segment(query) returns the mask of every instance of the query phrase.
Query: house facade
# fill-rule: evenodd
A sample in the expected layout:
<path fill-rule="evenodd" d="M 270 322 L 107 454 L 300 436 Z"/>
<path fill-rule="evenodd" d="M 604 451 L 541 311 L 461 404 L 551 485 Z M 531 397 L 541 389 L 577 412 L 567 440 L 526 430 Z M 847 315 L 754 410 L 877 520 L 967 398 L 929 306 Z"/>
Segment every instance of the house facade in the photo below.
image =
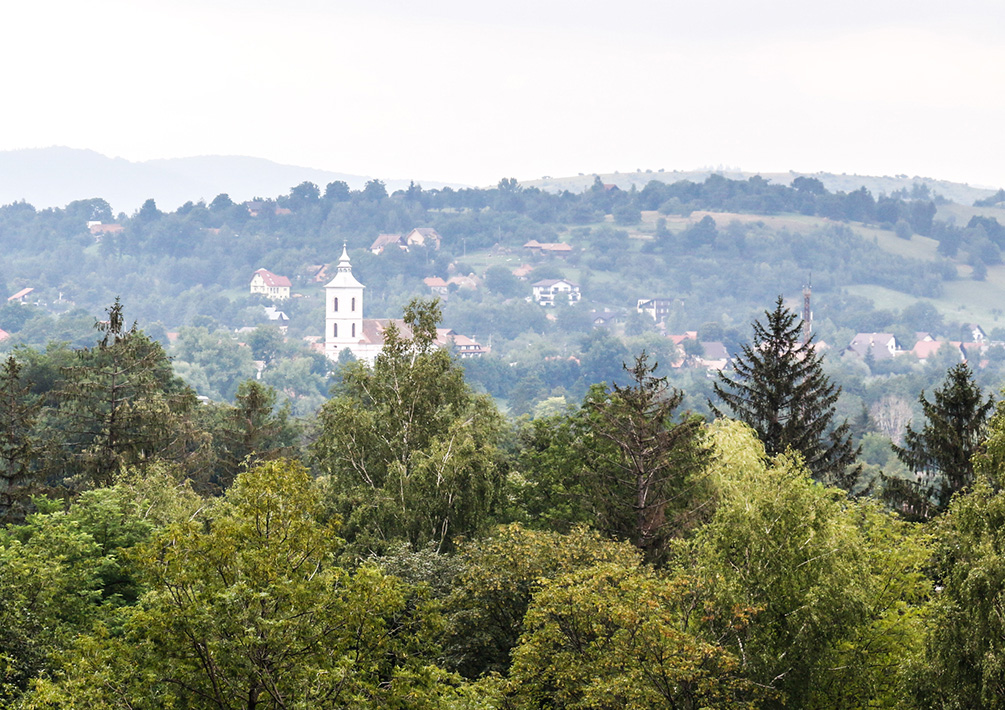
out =
<path fill-rule="evenodd" d="M 547 307 L 553 307 L 558 302 L 573 304 L 581 301 L 580 285 L 565 279 L 546 279 L 532 284 L 532 292 L 534 301 L 540 305 Z"/>
<path fill-rule="evenodd" d="M 658 323 L 663 322 L 671 312 L 672 307 L 675 299 L 666 297 L 656 297 L 647 299 L 637 299 L 637 312 L 648 315 Z"/>
<path fill-rule="evenodd" d="M 250 283 L 250 294 L 261 294 L 273 300 L 285 300 L 290 298 L 291 281 L 286 277 L 277 275 L 263 268 L 256 271 L 253 276 Z"/>

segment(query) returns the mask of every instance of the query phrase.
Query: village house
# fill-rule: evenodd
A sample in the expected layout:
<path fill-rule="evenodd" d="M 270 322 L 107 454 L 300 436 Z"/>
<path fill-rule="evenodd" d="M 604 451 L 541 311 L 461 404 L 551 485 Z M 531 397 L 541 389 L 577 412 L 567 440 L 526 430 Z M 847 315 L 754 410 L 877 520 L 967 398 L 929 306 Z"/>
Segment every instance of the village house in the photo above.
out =
<path fill-rule="evenodd" d="M 928 340 L 919 339 L 910 352 L 922 363 L 926 362 L 944 347 L 953 349 L 959 356 L 961 362 L 966 361 L 966 353 L 963 348 L 961 342 L 955 341 L 938 341 L 933 339 L 929 336 Z"/>
<path fill-rule="evenodd" d="M 659 323 L 664 321 L 670 313 L 673 305 L 677 299 L 666 297 L 655 297 L 647 299 L 637 299 L 637 312 L 649 315 L 655 322 Z"/>
<path fill-rule="evenodd" d="M 411 337 L 409 326 L 400 319 L 367 319 L 363 317 L 364 285 L 358 281 L 352 273 L 350 258 L 344 245 L 334 277 L 325 286 L 325 305 L 326 315 L 325 326 L 324 353 L 331 361 L 337 361 L 342 352 L 348 350 L 358 359 L 372 365 L 383 348 L 385 332 L 392 323 L 405 338 Z M 453 347 L 458 357 L 465 358 L 479 357 L 490 350 L 473 339 L 449 329 L 437 328 L 435 343 L 438 347 Z"/>
<path fill-rule="evenodd" d="M 122 225 L 114 223 L 107 224 L 103 224 L 99 221 L 89 221 L 87 224 L 90 234 L 94 237 L 96 242 L 99 242 L 104 235 L 121 233 L 125 230 Z"/>
<path fill-rule="evenodd" d="M 28 287 L 23 289 L 22 289 L 10 296 L 7 300 L 8 303 L 25 303 L 28 296 L 34 291 L 34 287 Z"/>
<path fill-rule="evenodd" d="M 606 327 L 624 322 L 625 318 L 623 312 L 609 309 L 597 310 L 595 309 L 590 311 L 591 322 L 594 328 L 602 327 Z"/>
<path fill-rule="evenodd" d="M 291 281 L 286 277 L 277 275 L 263 268 L 256 271 L 253 276 L 250 283 L 250 293 L 263 295 L 273 300 L 285 300 L 290 298 Z"/>
<path fill-rule="evenodd" d="M 545 279 L 532 284 L 533 300 L 540 305 L 553 308 L 557 299 L 563 300 L 571 305 L 581 300 L 580 286 L 566 279 Z"/>
<path fill-rule="evenodd" d="M 407 252 L 407 246 L 402 235 L 398 234 L 379 234 L 370 247 L 370 251 L 375 255 L 379 255 L 383 253 L 385 249 L 391 248 L 395 247 Z"/>
<path fill-rule="evenodd" d="M 535 240 L 531 240 L 522 245 L 533 254 L 538 255 L 551 255 L 565 257 L 572 253 L 573 250 L 571 245 L 564 243 L 541 243 Z"/>
<path fill-rule="evenodd" d="M 446 299 L 448 295 L 449 284 L 440 277 L 428 277 L 423 279 L 423 283 L 428 287 L 433 295 Z"/>
<path fill-rule="evenodd" d="M 425 247 L 436 250 L 440 248 L 442 239 L 435 229 L 431 228 L 415 228 L 405 236 L 404 241 L 406 247 Z"/>
<path fill-rule="evenodd" d="M 894 335 L 890 333 L 857 333 L 846 350 L 863 358 L 871 356 L 876 361 L 889 359 L 900 353 L 901 349 Z"/>
<path fill-rule="evenodd" d="M 526 281 L 528 277 L 533 270 L 534 267 L 529 264 L 524 263 L 520 266 L 512 270 L 513 275 L 517 277 L 519 280 Z"/>

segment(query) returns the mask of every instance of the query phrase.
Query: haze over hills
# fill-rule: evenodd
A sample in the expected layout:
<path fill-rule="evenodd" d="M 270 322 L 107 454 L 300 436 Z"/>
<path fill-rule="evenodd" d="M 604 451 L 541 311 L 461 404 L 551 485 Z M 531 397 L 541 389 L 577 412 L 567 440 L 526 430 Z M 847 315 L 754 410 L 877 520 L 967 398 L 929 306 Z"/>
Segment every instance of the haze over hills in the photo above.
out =
<path fill-rule="evenodd" d="M 110 158 L 94 151 L 61 147 L 0 151 L 0 205 L 24 200 L 38 208 L 62 207 L 75 200 L 99 197 L 109 202 L 115 212 L 134 212 L 146 199 L 153 198 L 161 209 L 173 210 L 188 201 L 211 200 L 220 193 L 226 193 L 235 201 L 286 194 L 292 187 L 305 181 L 314 182 L 323 189 L 330 181 L 343 180 L 353 189 L 362 188 L 371 177 L 276 163 L 265 159 L 240 156 L 204 156 L 135 162 L 119 158 Z M 414 179 L 426 188 L 461 187 L 461 184 Z M 407 187 L 410 179 L 384 179 L 389 192 Z"/>
<path fill-rule="evenodd" d="M 977 186 L 926 177 L 901 175 L 891 176 L 873 176 L 852 174 L 787 172 L 765 172 L 745 171 L 734 168 L 707 168 L 687 171 L 677 170 L 668 171 L 640 170 L 633 172 L 623 172 L 582 174 L 572 177 L 547 177 L 521 182 L 526 187 L 535 187 L 550 192 L 558 192 L 565 190 L 578 193 L 588 188 L 598 175 L 605 184 L 614 184 L 623 189 L 629 189 L 633 186 L 640 189 L 653 180 L 671 184 L 680 181 L 703 182 L 714 173 L 733 180 L 745 180 L 757 175 L 776 185 L 790 185 L 793 180 L 801 176 L 818 178 L 830 192 L 852 192 L 864 186 L 873 196 L 888 195 L 903 189 L 910 192 L 914 185 L 927 185 L 933 196 L 937 194 L 952 202 L 970 205 L 997 192 L 998 187 Z"/>
<path fill-rule="evenodd" d="M 236 201 L 282 195 L 303 181 L 315 182 L 322 190 L 329 182 L 340 180 L 357 190 L 374 177 L 383 180 L 389 192 L 407 187 L 412 180 L 428 190 L 445 187 L 462 188 L 464 184 L 422 179 L 389 179 L 384 176 L 365 176 L 277 163 L 266 159 L 244 156 L 201 156 L 136 162 L 102 155 L 94 151 L 61 147 L 0 151 L 0 205 L 24 200 L 39 208 L 62 207 L 75 200 L 101 197 L 110 203 L 114 212 L 132 213 L 151 197 L 161 209 L 173 210 L 188 201 L 209 200 L 224 192 Z M 816 177 L 831 191 L 851 192 L 865 186 L 875 197 L 922 184 L 952 202 L 969 205 L 996 192 L 992 188 L 917 176 L 874 176 L 822 173 L 772 173 L 710 168 L 687 171 L 638 170 L 634 172 L 586 173 L 575 176 L 520 181 L 524 187 L 536 187 L 549 192 L 568 190 L 578 194 L 590 186 L 598 174 L 602 181 L 626 189 L 643 187 L 652 180 L 669 183 L 685 180 L 702 183 L 712 173 L 742 181 L 757 174 L 775 184 L 788 185 L 798 176 Z"/>

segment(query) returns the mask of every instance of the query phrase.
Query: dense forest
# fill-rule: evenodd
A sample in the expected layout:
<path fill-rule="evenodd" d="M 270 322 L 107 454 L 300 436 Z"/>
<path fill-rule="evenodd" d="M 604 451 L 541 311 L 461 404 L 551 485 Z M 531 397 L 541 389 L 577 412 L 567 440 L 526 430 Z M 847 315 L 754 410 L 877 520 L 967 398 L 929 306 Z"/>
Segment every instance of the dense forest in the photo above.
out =
<path fill-rule="evenodd" d="M 580 402 L 531 417 L 509 418 L 467 381 L 460 361 L 434 344 L 440 314 L 436 301 L 414 301 L 404 310 L 410 338 L 392 329 L 373 367 L 352 360 L 334 368 L 331 392 L 314 418 L 294 418 L 269 386 L 253 379 L 238 383 L 233 404 L 203 401 L 177 376 L 163 347 L 129 320 L 121 303 L 111 305 L 86 347 L 19 348 L 0 368 L 0 482 L 0 703 L 19 708 L 651 708 L 917 708 L 1000 707 L 1001 610 L 1005 581 L 1001 545 L 1005 420 L 962 363 L 949 368 L 896 452 L 920 477 L 862 489 L 850 426 L 835 419 L 836 390 L 796 315 L 780 299 L 759 318 L 734 370 L 718 375 L 716 405 L 727 413 L 710 422 L 685 411 L 685 393 L 670 387 L 646 352 L 629 359 L 619 383 L 591 385 Z"/>

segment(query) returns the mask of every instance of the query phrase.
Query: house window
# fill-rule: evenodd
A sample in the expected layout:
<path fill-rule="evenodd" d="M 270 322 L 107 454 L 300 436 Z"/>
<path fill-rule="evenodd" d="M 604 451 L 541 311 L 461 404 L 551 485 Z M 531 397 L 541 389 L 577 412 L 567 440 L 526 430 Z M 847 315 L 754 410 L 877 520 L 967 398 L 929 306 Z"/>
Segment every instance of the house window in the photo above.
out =
<path fill-rule="evenodd" d="M 351 326 L 351 336 L 354 337 L 356 336 L 356 325 L 354 322 Z"/>
<path fill-rule="evenodd" d="M 353 298 L 351 300 L 351 311 L 354 312 L 355 310 L 356 300 L 357 299 Z"/>
<path fill-rule="evenodd" d="M 338 299 L 336 296 L 333 300 L 333 310 L 337 312 L 338 310 Z"/>
<path fill-rule="evenodd" d="M 338 324 L 336 323 L 337 324 L 333 324 L 333 337 L 336 338 L 338 337 Z"/>

